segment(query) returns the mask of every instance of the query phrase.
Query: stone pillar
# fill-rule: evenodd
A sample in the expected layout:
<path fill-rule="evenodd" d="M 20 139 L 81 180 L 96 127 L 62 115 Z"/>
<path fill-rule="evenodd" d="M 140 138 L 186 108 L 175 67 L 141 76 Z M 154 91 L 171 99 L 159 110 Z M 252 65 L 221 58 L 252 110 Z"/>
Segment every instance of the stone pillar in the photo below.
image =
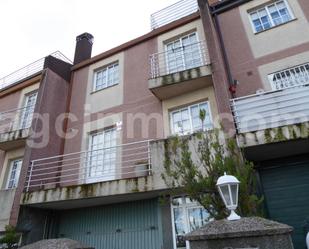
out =
<path fill-rule="evenodd" d="M 255 217 L 251 217 L 249 218 L 241 218 L 240 220 L 232 221 L 225 220 L 213 221 L 201 228 L 186 235 L 185 238 L 190 241 L 190 248 L 193 249 L 294 249 L 290 235 L 294 228 L 287 225 L 261 218 Z"/>

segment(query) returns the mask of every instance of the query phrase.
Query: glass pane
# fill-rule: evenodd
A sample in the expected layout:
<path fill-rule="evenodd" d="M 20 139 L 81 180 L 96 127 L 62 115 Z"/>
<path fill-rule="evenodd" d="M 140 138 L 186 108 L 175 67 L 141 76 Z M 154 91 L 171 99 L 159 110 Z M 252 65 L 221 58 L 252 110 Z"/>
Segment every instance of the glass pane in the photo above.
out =
<path fill-rule="evenodd" d="M 184 122 L 184 120 L 188 120 L 189 118 L 189 113 L 188 109 L 185 109 L 181 111 L 181 118 Z"/>
<path fill-rule="evenodd" d="M 196 106 L 192 106 L 190 112 L 191 110 L 191 116 L 194 117 L 199 117 L 199 109 L 198 105 L 194 105 Z"/>
<path fill-rule="evenodd" d="M 256 32 L 258 32 L 263 31 L 263 27 L 260 20 L 258 19 L 256 20 L 253 21 L 253 22 Z"/>
<path fill-rule="evenodd" d="M 185 224 L 185 216 L 184 209 L 182 208 L 174 208 L 174 222 L 176 238 L 176 244 L 177 248 L 181 247 L 185 247 L 186 245 L 185 241 L 183 237 L 186 233 Z"/>
<path fill-rule="evenodd" d="M 233 205 L 237 205 L 237 197 L 238 185 L 234 184 L 236 185 L 231 185 L 232 200 L 233 204 L 232 202 Z"/>
<path fill-rule="evenodd" d="M 196 207 L 198 208 L 192 208 L 188 209 L 189 226 L 189 230 L 190 232 L 199 228 L 206 224 L 209 218 L 209 216 L 207 212 L 204 208 L 200 207 Z"/>
<path fill-rule="evenodd" d="M 119 82 L 119 66 L 120 65 L 116 64 L 114 66 L 114 84 L 118 84 Z"/>
<path fill-rule="evenodd" d="M 23 161 L 19 159 L 11 162 L 10 174 L 9 175 L 7 187 L 8 189 L 15 188 L 17 187 L 19 179 L 20 173 L 22 162 Z"/>
<path fill-rule="evenodd" d="M 221 194 L 223 195 L 224 201 L 227 203 L 225 204 L 229 206 L 231 205 L 231 201 L 229 191 L 229 189 L 227 185 L 223 186 L 220 186 Z"/>
<path fill-rule="evenodd" d="M 269 29 L 271 26 L 271 24 L 268 17 L 269 16 L 265 16 L 261 18 L 263 29 Z"/>

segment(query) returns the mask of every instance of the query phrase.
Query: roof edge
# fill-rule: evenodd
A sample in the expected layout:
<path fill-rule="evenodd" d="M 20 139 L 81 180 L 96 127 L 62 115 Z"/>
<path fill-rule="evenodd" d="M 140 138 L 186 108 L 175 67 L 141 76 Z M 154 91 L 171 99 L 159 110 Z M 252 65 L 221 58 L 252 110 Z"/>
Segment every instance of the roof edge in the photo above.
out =
<path fill-rule="evenodd" d="M 193 21 L 200 18 L 200 16 L 199 12 L 197 12 L 187 16 L 170 23 L 165 25 L 146 34 L 129 41 L 111 49 L 97 55 L 89 59 L 79 63 L 75 65 L 71 68 L 73 72 L 74 71 L 87 66 L 101 60 L 109 57 L 115 54 L 132 47 L 138 44 L 153 38 L 161 34 L 169 31 L 183 25 Z"/>
<path fill-rule="evenodd" d="M 211 12 L 213 15 L 222 13 L 229 10 L 237 7 L 248 2 L 253 1 L 251 0 L 224 0 L 226 1 L 222 1 L 210 6 Z"/>

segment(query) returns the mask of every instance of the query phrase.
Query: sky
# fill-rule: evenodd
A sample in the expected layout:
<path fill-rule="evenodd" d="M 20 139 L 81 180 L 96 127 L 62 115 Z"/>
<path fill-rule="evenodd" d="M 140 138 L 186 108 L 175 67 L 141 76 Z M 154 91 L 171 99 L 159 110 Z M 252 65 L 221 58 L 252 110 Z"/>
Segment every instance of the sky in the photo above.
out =
<path fill-rule="evenodd" d="M 98 54 L 130 40 L 142 35 L 150 31 L 150 15 L 155 12 L 178 1 L 179 0 L 70 0 L 0 0 L 0 78 L 24 66 L 58 50 L 72 60 L 74 55 L 76 36 L 87 31 L 94 36 L 94 43 L 92 52 L 92 56 Z"/>

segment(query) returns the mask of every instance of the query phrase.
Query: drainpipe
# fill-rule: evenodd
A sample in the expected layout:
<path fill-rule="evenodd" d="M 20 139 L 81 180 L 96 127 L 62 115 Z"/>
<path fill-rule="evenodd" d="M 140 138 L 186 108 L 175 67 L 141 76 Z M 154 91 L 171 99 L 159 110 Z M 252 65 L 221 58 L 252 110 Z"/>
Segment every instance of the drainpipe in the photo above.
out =
<path fill-rule="evenodd" d="M 212 8 L 209 5 L 207 0 L 207 5 L 209 9 L 209 10 L 212 15 L 214 19 L 215 29 L 218 35 L 219 43 L 221 51 L 222 51 L 224 66 L 227 73 L 228 80 L 229 84 L 229 89 L 232 96 L 234 98 L 236 97 L 235 92 L 236 94 L 236 85 L 237 81 L 233 79 L 233 78 L 228 60 L 227 55 L 227 54 L 224 43 L 222 34 L 221 29 L 218 18 L 218 14 L 214 13 L 213 12 Z"/>

